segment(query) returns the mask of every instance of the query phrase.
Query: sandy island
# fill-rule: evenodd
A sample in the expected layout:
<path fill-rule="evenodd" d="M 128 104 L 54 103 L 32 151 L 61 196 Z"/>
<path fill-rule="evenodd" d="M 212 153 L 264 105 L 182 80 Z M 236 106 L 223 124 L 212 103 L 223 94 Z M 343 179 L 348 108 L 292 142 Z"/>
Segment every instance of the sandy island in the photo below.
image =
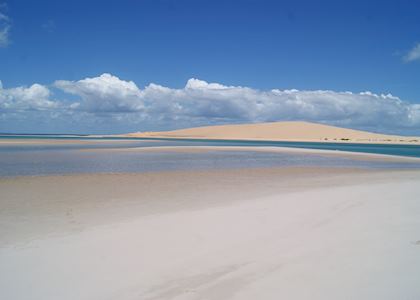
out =
<path fill-rule="evenodd" d="M 314 123 L 306 122 L 273 122 L 269 123 L 244 124 L 232 125 L 225 125 L 209 126 L 159 132 L 144 132 L 130 133 L 121 136 L 134 137 L 179 138 L 206 139 L 221 139 L 244 140 L 291 141 L 320 142 L 359 143 L 404 144 L 420 144 L 420 137 L 412 137 L 392 135 L 388 135 L 337 127 Z"/>
<path fill-rule="evenodd" d="M 420 299 L 420 229 L 420 171 L 376 171 L 359 169 L 293 168 L 269 169 L 157 172 L 137 174 L 104 174 L 0 178 L 0 299 L 8 299 L 240 299 Z"/>

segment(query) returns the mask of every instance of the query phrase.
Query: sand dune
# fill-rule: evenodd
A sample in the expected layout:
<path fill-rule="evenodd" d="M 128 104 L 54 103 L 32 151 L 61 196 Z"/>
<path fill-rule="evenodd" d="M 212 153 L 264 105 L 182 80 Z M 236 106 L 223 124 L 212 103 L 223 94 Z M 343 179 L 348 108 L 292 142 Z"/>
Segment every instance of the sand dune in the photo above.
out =
<path fill-rule="evenodd" d="M 127 136 L 140 137 L 190 138 L 213 139 L 263 140 L 290 141 L 343 142 L 378 143 L 401 143 L 420 144 L 420 137 L 414 137 L 400 136 L 380 134 L 331 126 L 321 124 L 306 122 L 274 122 L 270 123 L 245 124 L 233 125 L 224 125 L 190 128 L 171 131 L 155 132 L 140 132 L 127 134 Z"/>

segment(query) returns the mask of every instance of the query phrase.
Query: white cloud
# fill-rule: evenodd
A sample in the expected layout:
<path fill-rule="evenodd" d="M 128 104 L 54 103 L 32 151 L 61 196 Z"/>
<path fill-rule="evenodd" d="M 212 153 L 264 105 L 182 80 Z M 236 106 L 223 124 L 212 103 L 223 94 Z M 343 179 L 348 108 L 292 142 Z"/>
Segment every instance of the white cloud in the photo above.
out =
<path fill-rule="evenodd" d="M 418 43 L 402 58 L 407 62 L 420 61 L 420 43 Z"/>
<path fill-rule="evenodd" d="M 0 112 L 11 112 L 42 110 L 52 110 L 60 108 L 60 103 L 57 102 L 50 99 L 50 90 L 46 87 L 39 84 L 34 84 L 29 87 L 19 87 L 7 89 L 3 88 L 0 80 Z"/>
<path fill-rule="evenodd" d="M 81 103 L 78 103 L 72 106 L 81 110 L 91 112 L 110 112 L 117 113 L 137 111 L 141 110 L 143 106 L 141 98 L 141 92 L 133 81 L 125 81 L 106 73 L 98 77 L 92 78 L 88 78 L 77 81 L 73 81 L 59 80 L 54 83 L 54 86 L 68 93 L 80 96 L 82 101 Z"/>
<path fill-rule="evenodd" d="M 6 15 L 0 12 L 0 47 L 4 47 L 8 46 L 10 41 L 9 38 L 10 31 L 11 25 L 10 18 Z"/>
<path fill-rule="evenodd" d="M 47 87 L 35 84 L 28 88 L 20 87 L 9 89 L 0 89 L 0 111 L 27 110 L 48 110 L 55 113 L 60 112 L 68 118 L 80 121 L 89 119 L 90 126 L 104 126 L 104 124 L 113 124 L 121 130 L 155 130 L 212 124 L 290 120 L 302 120 L 387 132 L 396 132 L 408 129 L 420 132 L 420 104 L 411 104 L 389 94 L 380 95 L 369 92 L 358 93 L 323 90 L 306 91 L 292 90 L 260 90 L 238 86 L 227 86 L 217 83 L 210 83 L 196 79 L 189 79 L 184 88 L 174 89 L 151 83 L 142 89 L 133 82 L 122 80 L 108 73 L 101 76 L 74 81 L 58 80 L 52 86 L 75 96 L 76 100 L 52 100 L 51 92 Z"/>
<path fill-rule="evenodd" d="M 196 79 L 189 79 L 184 88 L 178 89 L 173 89 L 155 84 L 150 84 L 141 90 L 132 81 L 124 81 L 107 73 L 95 78 L 89 78 L 75 82 L 63 81 L 57 81 L 54 86 L 81 97 L 80 109 L 91 112 L 126 113 L 141 113 L 137 118 L 148 121 L 180 122 L 194 124 L 237 122 L 257 122 L 296 119 L 331 123 L 339 125 L 390 128 L 394 126 L 418 126 L 420 122 L 419 117 L 419 107 L 402 101 L 398 98 L 391 95 L 377 95 L 370 92 L 356 93 L 347 92 L 319 91 L 278 90 L 262 91 L 240 86 L 227 86 L 216 83 L 209 83 Z"/>

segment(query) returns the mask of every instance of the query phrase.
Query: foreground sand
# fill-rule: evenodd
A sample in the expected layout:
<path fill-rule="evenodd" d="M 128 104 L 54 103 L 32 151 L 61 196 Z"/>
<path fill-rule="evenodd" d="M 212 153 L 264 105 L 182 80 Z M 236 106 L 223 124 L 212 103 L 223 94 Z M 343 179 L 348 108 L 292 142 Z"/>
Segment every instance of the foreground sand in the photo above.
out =
<path fill-rule="evenodd" d="M 346 169 L 283 168 L 279 169 L 235 170 L 106 175 L 81 175 L 0 179 L 0 299 L 420 299 L 420 200 L 420 171 L 373 171 Z"/>
<path fill-rule="evenodd" d="M 256 140 L 287 141 L 327 142 L 352 143 L 408 144 L 420 144 L 420 138 L 403 136 L 380 134 L 314 123 L 306 122 L 272 122 L 268 123 L 244 124 L 209 126 L 159 132 L 140 132 L 127 134 L 123 136 L 136 137 L 179 138 L 210 139 Z"/>

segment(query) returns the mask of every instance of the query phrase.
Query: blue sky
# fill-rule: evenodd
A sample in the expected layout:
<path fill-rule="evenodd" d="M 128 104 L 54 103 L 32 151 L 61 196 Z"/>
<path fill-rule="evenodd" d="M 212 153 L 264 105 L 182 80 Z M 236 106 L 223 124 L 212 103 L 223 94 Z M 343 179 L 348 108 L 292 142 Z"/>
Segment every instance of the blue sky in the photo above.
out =
<path fill-rule="evenodd" d="M 420 134 L 420 52 L 420 1 L 412 1 L 191 1 L 178 0 L 168 1 L 29 1 L 9 0 L 0 5 L 0 71 L 0 131 L 77 132 L 110 133 L 137 130 L 157 130 L 211 124 L 301 119 L 376 131 Z M 221 86 L 190 85 L 189 93 L 185 91 L 186 84 L 192 77 Z M 159 94 L 145 90 L 151 82 L 171 90 Z M 244 111 L 244 105 L 259 107 L 270 107 L 250 116 Z M 274 89 L 281 91 L 298 89 L 293 94 L 269 94 Z M 135 85 L 124 99 L 127 82 Z M 353 99 L 339 93 L 347 91 L 353 92 Z M 45 89 L 28 90 L 34 83 Z M 365 101 L 369 116 L 360 108 Z M 199 93 L 191 93 L 192 87 L 202 89 Z M 277 115 L 267 114 L 266 109 L 277 111 Z M 93 90 L 88 78 L 98 85 Z M 321 97 L 326 90 L 333 93 Z M 391 100 L 394 106 L 385 109 Z M 374 95 L 359 94 L 368 91 Z M 290 107 L 290 101 L 298 101 Z M 261 105 L 257 102 L 266 98 Z"/>

